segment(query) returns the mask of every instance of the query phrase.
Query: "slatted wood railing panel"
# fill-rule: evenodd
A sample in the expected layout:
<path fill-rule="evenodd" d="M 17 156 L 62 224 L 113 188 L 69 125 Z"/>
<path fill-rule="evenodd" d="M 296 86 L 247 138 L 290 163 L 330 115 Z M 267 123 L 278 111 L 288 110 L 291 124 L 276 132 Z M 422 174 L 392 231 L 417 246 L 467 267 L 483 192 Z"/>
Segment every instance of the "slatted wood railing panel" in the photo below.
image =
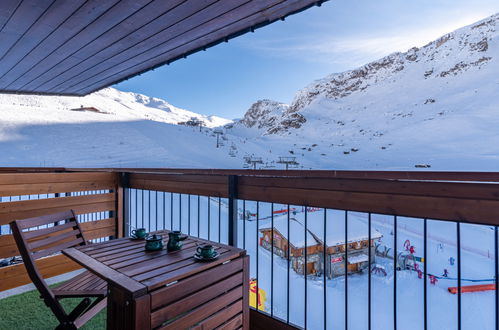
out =
<path fill-rule="evenodd" d="M 97 240 L 106 239 L 111 236 L 121 236 L 122 230 L 122 225 L 117 225 L 117 221 L 122 221 L 119 209 L 122 189 L 118 186 L 118 173 L 106 172 L 50 173 L 0 173 L 0 258 L 8 258 L 20 255 L 8 225 L 11 221 L 21 219 L 40 216 L 63 211 L 74 210 L 81 224 L 82 230 L 87 240 Z M 45 277 L 54 276 L 80 268 L 61 254 L 44 258 L 37 261 L 41 272 Z M 23 264 L 17 264 L 0 268 L 0 291 L 30 283 Z M 48 239 L 52 235 L 48 233 L 39 239 Z"/>
<path fill-rule="evenodd" d="M 475 198 L 471 191 L 468 198 L 459 198 L 435 196 L 425 196 L 408 194 L 392 193 L 355 192 L 338 190 L 287 188 L 268 186 L 238 185 L 238 198 L 246 200 L 254 200 L 277 203 L 346 210 L 412 217 L 466 222 L 478 224 L 496 224 L 499 217 L 499 200 Z"/>
<path fill-rule="evenodd" d="M 82 214 L 96 212 L 111 211 L 114 209 L 116 200 L 114 192 L 113 193 L 99 194 L 83 196 L 60 197 L 35 200 L 29 200 L 10 202 L 5 202 L 0 204 L 0 225 L 8 224 L 14 220 L 35 217 L 64 211 L 72 209 L 77 214 Z"/>
<path fill-rule="evenodd" d="M 36 261 L 38 267 L 43 277 L 46 278 L 66 273 L 81 268 L 79 265 L 62 255 L 54 256 L 43 258 Z M 3 291 L 23 285 L 31 283 L 30 279 L 23 264 L 17 264 L 0 268 L 0 291 Z"/>
<path fill-rule="evenodd" d="M 220 197 L 228 197 L 228 180 L 227 176 L 221 175 L 178 175 L 143 173 L 134 173 L 129 175 L 129 187 L 131 188 L 178 193 Z"/>

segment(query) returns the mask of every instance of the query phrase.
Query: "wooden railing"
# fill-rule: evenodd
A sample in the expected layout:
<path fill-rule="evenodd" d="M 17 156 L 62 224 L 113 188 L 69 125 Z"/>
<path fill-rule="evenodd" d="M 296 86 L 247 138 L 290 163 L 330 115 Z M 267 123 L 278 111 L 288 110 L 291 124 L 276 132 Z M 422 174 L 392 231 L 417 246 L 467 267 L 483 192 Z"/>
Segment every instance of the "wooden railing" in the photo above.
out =
<path fill-rule="evenodd" d="M 75 169 L 54 168 L 50 170 L 29 168 L 17 169 L 0 168 L 0 196 L 4 199 L 0 204 L 0 225 L 7 225 L 11 220 L 71 209 L 83 216 L 97 212 L 110 212 L 109 219 L 88 219 L 81 224 L 90 239 L 122 236 L 130 225 L 130 205 L 142 200 L 130 201 L 130 192 L 144 191 L 150 193 L 159 192 L 183 195 L 198 196 L 224 199 L 229 206 L 227 242 L 237 243 L 237 202 L 252 201 L 293 205 L 378 214 L 396 217 L 401 216 L 428 219 L 441 220 L 461 223 L 484 224 L 494 226 L 496 230 L 499 223 L 499 173 L 485 172 L 399 172 L 371 171 L 301 171 L 190 169 Z M 22 264 L 0 268 L 0 291 L 30 282 Z M 77 267 L 59 255 L 40 260 L 43 275 L 50 276 L 64 273 Z M 3 231 L 0 237 L 0 258 L 15 256 L 17 252 L 11 236 Z M 21 196 L 20 200 L 7 201 L 13 196 Z M 106 191 L 102 193 L 85 194 L 93 191 Z M 44 198 L 33 197 L 39 194 L 46 194 Z M 394 297 L 394 313 L 396 316 L 396 303 Z M 140 206 L 143 213 L 145 205 Z"/>
<path fill-rule="evenodd" d="M 256 202 L 256 219 L 258 229 L 258 204 L 274 204 L 295 205 L 322 208 L 325 222 L 327 211 L 331 209 L 344 211 L 344 238 L 347 242 L 348 213 L 352 211 L 364 213 L 371 229 L 371 214 L 391 217 L 395 246 L 391 256 L 398 256 L 397 243 L 397 218 L 402 217 L 411 217 L 413 222 L 419 222 L 424 231 L 424 251 L 420 248 L 419 254 L 423 261 L 421 278 L 424 282 L 424 312 L 421 326 L 426 328 L 428 321 L 428 298 L 427 294 L 428 278 L 435 275 L 427 271 L 427 220 L 441 220 L 450 222 L 455 225 L 445 239 L 456 243 L 457 251 L 461 250 L 460 224 L 464 223 L 494 226 L 495 246 L 491 255 L 498 256 L 499 194 L 499 173 L 417 172 L 298 171 L 253 171 L 223 170 L 144 169 L 140 170 L 128 170 L 125 174 L 126 187 L 134 191 L 136 200 L 140 189 L 143 198 L 146 191 L 148 206 L 141 205 L 150 211 L 154 209 L 154 198 L 159 192 L 179 194 L 170 208 L 175 208 L 175 203 L 179 202 L 177 209 L 181 209 L 182 194 L 187 194 L 189 202 L 198 195 L 205 199 L 208 206 L 214 198 L 225 198 L 228 205 L 239 202 L 234 208 L 244 209 L 245 202 Z M 251 270 L 259 283 L 259 275 L 271 279 L 269 303 L 270 307 L 264 311 L 257 308 L 252 311 L 252 319 L 258 319 L 269 329 L 273 323 L 280 322 L 290 326 L 294 325 L 289 312 L 290 287 L 287 292 L 288 307 L 280 306 L 281 315 L 274 314 L 273 261 L 264 269 L 258 270 L 258 249 L 249 253 L 252 259 L 256 259 L 256 269 Z M 459 251 L 457 257 L 457 294 L 457 308 L 454 323 L 448 326 L 459 328 L 462 321 L 461 312 L 461 255 Z M 247 222 L 236 213 L 229 211 L 227 238 L 212 234 L 212 239 L 217 240 L 237 237 L 238 221 Z M 318 322 L 325 328 L 329 328 L 326 288 L 324 284 L 324 296 L 314 298 L 323 300 L 323 319 Z M 166 228 L 182 229 L 181 220 L 173 219 L 173 212 L 167 216 Z M 348 324 L 348 278 L 346 272 L 344 276 L 345 290 L 345 318 L 342 324 Z M 368 326 L 372 323 L 371 288 L 371 271 L 369 275 L 368 298 Z M 399 322 L 396 293 L 393 297 L 393 328 Z M 296 326 L 307 328 L 307 298 L 304 304 L 305 322 Z M 492 280 L 495 284 L 496 310 L 499 305 L 499 288 L 496 281 Z M 495 277 L 499 277 L 499 267 L 497 259 L 493 259 Z M 194 235 L 204 234 L 199 229 L 199 212 L 196 226 L 193 231 Z M 250 238 L 252 245 L 258 246 L 259 234 Z M 135 224 L 147 217 L 144 213 L 135 217 Z M 392 262 L 393 274 L 397 274 L 398 262 Z M 393 292 L 397 292 L 397 279 L 393 277 Z M 345 267 L 349 256 L 345 253 L 343 260 Z M 289 273 L 290 265 L 288 256 L 288 286 L 290 280 Z M 307 228 L 306 211 L 303 227 Z M 239 246 L 244 248 L 246 243 L 238 241 Z M 203 221 L 211 222 L 204 213 Z M 287 316 L 282 315 L 282 308 L 287 310 Z M 323 275 L 323 284 L 327 281 L 325 271 Z M 497 312 L 494 321 L 499 325 Z M 327 237 L 318 237 L 325 242 Z M 304 288 L 307 297 L 307 283 Z M 267 317 L 258 315 L 263 312 Z M 372 260 L 369 253 L 369 265 Z M 323 260 L 327 259 L 324 251 Z M 306 251 L 304 258 L 308 260 Z"/>
<path fill-rule="evenodd" d="M 237 194 L 231 197 L 238 199 L 300 205 L 393 215 L 495 225 L 499 223 L 499 173 L 421 172 L 400 172 L 396 175 L 389 172 L 366 172 L 316 171 L 316 177 L 302 177 L 302 171 L 240 171 L 230 170 L 224 175 L 222 170 L 213 174 L 206 174 L 206 170 L 162 170 L 169 174 L 155 173 L 126 172 L 129 188 L 229 198 L 229 177 L 236 177 L 236 188 Z"/>
<path fill-rule="evenodd" d="M 82 227 L 87 239 L 94 240 L 103 238 L 120 236 L 122 232 L 122 212 L 118 212 L 122 198 L 122 190 L 118 185 L 118 175 L 114 173 L 87 172 L 75 173 L 41 173 L 43 169 L 34 174 L 32 168 L 25 173 L 9 173 L 5 170 L 0 172 L 0 227 L 0 259 L 13 257 L 19 255 L 18 251 L 8 225 L 13 220 L 43 215 L 73 209 L 80 218 Z M 0 291 L 30 283 L 23 264 L 15 264 L 0 268 Z M 80 267 L 61 255 L 40 259 L 38 263 L 43 276 L 49 277 L 65 273 Z"/>

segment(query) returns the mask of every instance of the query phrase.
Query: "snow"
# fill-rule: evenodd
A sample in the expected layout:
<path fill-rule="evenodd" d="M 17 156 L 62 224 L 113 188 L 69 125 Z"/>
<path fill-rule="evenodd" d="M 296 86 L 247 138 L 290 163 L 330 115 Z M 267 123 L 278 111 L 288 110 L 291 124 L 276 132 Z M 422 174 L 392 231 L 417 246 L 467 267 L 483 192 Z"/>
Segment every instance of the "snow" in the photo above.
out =
<path fill-rule="evenodd" d="M 335 230 L 327 231 L 326 236 L 326 246 L 332 246 L 343 245 L 345 242 L 345 224 L 344 219 L 345 215 L 344 211 L 329 211 L 326 221 L 334 221 Z M 364 223 L 357 218 L 353 212 L 349 212 L 348 218 L 349 216 L 347 228 L 348 232 L 347 237 L 347 242 L 356 242 L 366 240 L 369 238 L 367 228 Z M 307 212 L 307 228 L 319 239 L 322 245 L 323 235 L 322 237 L 324 222 L 324 214 L 321 210 L 313 212 Z M 383 236 L 375 229 L 371 227 L 371 239 L 375 240 L 380 238 Z"/>
<path fill-rule="evenodd" d="M 111 88 L 83 97 L 0 95 L 0 150 L 5 156 L 0 161 L 0 166 L 57 166 L 104 167 L 108 166 L 238 168 L 245 167 L 245 156 L 260 157 L 264 160 L 259 168 L 284 168 L 278 157 L 295 156 L 299 169 L 427 170 L 414 168 L 418 164 L 429 164 L 431 170 L 495 171 L 499 166 L 499 145 L 496 132 L 499 125 L 497 90 L 499 71 L 499 33 L 497 29 L 499 14 L 449 34 L 425 47 L 391 55 L 352 71 L 330 75 L 300 90 L 291 106 L 268 100 L 256 102 L 242 120 L 237 123 L 213 116 L 204 116 L 173 106 L 166 101 L 134 93 L 125 93 Z M 200 132 L 196 127 L 176 126 L 192 117 L 202 119 L 207 127 Z M 223 146 L 216 148 L 216 137 L 211 129 L 224 125 Z M 95 106 L 104 113 L 84 113 L 68 110 L 82 106 Z M 80 148 L 80 155 L 70 151 Z"/>
<path fill-rule="evenodd" d="M 250 277 L 257 278 L 259 287 L 266 292 L 265 312 L 270 314 L 271 306 L 275 317 L 286 320 L 288 315 L 291 323 L 307 329 L 324 329 L 324 291 L 326 289 L 327 329 L 345 329 L 345 277 L 339 277 L 323 282 L 323 277 L 308 276 L 307 281 L 290 268 L 288 281 L 288 261 L 274 254 L 273 261 L 270 252 L 257 244 L 262 236 L 258 229 L 267 228 L 271 220 L 267 217 L 271 212 L 271 204 L 259 202 L 260 224 L 257 228 L 257 221 L 238 219 L 238 246 L 247 250 L 250 257 Z M 457 264 L 449 265 L 449 257 L 457 259 L 456 223 L 439 221 L 429 219 L 427 225 L 428 234 L 427 245 L 427 273 L 441 276 L 446 268 L 449 273 L 449 279 L 439 279 L 435 285 L 428 284 L 428 325 L 430 329 L 449 330 L 457 329 L 457 296 L 448 292 L 447 287 L 456 286 Z M 179 212 L 179 194 L 172 194 L 174 203 L 170 204 L 170 195 L 158 194 L 158 203 L 150 202 L 154 195 L 145 194 L 145 209 L 143 220 L 140 212 L 135 213 L 135 204 L 131 207 L 131 225 L 152 229 L 170 228 L 170 205 L 174 205 L 172 222 L 174 229 L 180 229 L 185 233 L 217 241 L 221 238 L 221 242 L 227 242 L 228 212 L 226 200 L 220 204 L 220 223 L 218 217 L 219 204 L 216 198 L 210 199 L 210 222 L 205 216 L 197 227 L 197 217 L 188 218 L 187 198 L 191 198 L 191 214 L 198 214 L 194 196 L 182 196 L 182 213 Z M 488 279 L 484 284 L 494 282 L 494 231 L 488 226 L 461 224 L 461 270 L 463 279 Z M 398 328 L 406 330 L 423 330 L 423 280 L 418 278 L 417 272 L 409 270 L 397 271 L 397 316 Z M 376 256 L 376 266 L 385 270 L 388 275 L 371 274 L 371 286 L 372 330 L 393 329 L 393 305 L 394 267 L 392 259 Z M 462 293 L 462 329 L 495 330 L 494 291 Z M 368 276 L 366 272 L 348 276 L 348 329 L 367 329 Z M 397 250 L 402 253 L 406 239 L 415 247 L 415 256 L 421 257 L 423 253 L 423 219 L 397 217 Z M 372 214 L 372 228 L 383 235 L 380 243 L 393 251 L 394 244 L 393 227 L 393 216 Z M 344 221 L 344 210 L 327 210 L 327 232 L 342 231 L 338 225 Z M 347 212 L 348 223 L 355 221 L 363 224 L 367 233 L 368 213 Z M 201 214 L 206 214 L 208 201 L 207 197 L 201 197 Z M 246 201 L 245 209 L 256 213 L 256 202 Z M 366 260 L 365 256 L 358 257 L 350 255 L 348 262 L 354 263 Z M 305 212 L 297 212 L 294 218 L 303 223 Z M 305 284 L 307 288 L 307 323 L 305 326 Z M 303 226 L 299 225 L 293 229 L 303 236 L 305 232 Z M 133 189 L 131 197 L 132 203 L 137 192 Z M 425 265 L 421 262 L 416 262 L 422 271 Z M 289 310 L 286 292 L 289 284 Z M 461 285 L 476 284 L 464 280 Z M 240 201 L 238 207 L 242 215 L 242 206 Z M 160 205 L 157 211 L 154 205 Z M 275 209 L 279 209 L 279 205 L 274 205 Z M 147 207 L 153 208 L 149 213 Z M 321 229 L 319 236 L 324 235 Z"/>
<path fill-rule="evenodd" d="M 99 122 L 118 121 L 149 120 L 159 122 L 173 124 L 189 120 L 192 116 L 204 121 L 206 127 L 218 127 L 229 123 L 232 121 L 215 116 L 208 116 L 202 115 L 176 107 L 161 99 L 150 97 L 140 94 L 128 92 L 123 92 L 113 88 L 107 88 L 97 92 L 81 97 L 24 95 L 16 94 L 0 94 L 0 106 L 3 112 L 8 112 L 26 111 L 28 115 L 32 110 L 44 113 L 47 120 L 54 118 L 53 111 L 57 110 L 58 119 L 72 121 L 72 117 L 78 115 L 67 110 L 76 109 L 82 107 L 94 107 L 103 112 L 103 114 L 99 116 L 89 118 L 87 122 L 101 121 Z M 21 115 L 17 119 L 20 121 L 30 120 Z"/>
<path fill-rule="evenodd" d="M 300 248 L 305 247 L 304 227 L 303 223 L 292 217 L 290 217 L 289 228 L 290 233 L 290 237 L 289 242 L 296 248 Z M 288 238 L 288 226 L 287 215 L 274 217 L 274 228 L 280 232 L 284 237 Z M 307 247 L 314 246 L 319 244 L 308 230 L 306 234 L 307 238 Z M 272 222 L 268 222 L 259 226 L 260 230 L 272 228 L 271 223 Z"/>
<path fill-rule="evenodd" d="M 431 164 L 430 170 L 496 171 L 499 167 L 498 116 L 499 50 L 498 14 L 490 18 L 454 32 L 422 48 L 394 54 L 355 70 L 326 77 L 298 92 L 293 104 L 288 106 L 267 100 L 257 112 L 264 115 L 251 128 L 216 116 L 203 116 L 174 106 L 160 99 L 108 89 L 83 97 L 0 95 L 0 166 L 149 167 L 242 168 L 245 156 L 263 157 L 263 168 L 276 168 L 279 156 L 295 156 L 301 169 L 359 169 L 414 170 L 414 164 Z M 258 246 L 259 229 L 269 228 L 271 209 L 270 204 L 261 202 L 259 222 L 239 219 L 239 245 L 249 251 L 251 265 L 250 276 L 258 278 L 259 287 L 267 292 L 266 313 L 272 305 L 274 315 L 308 329 L 323 329 L 324 289 L 326 292 L 326 329 L 345 329 L 345 277 L 325 281 L 319 277 L 304 278 L 288 269 L 287 261 Z M 394 275 L 397 279 L 397 316 L 399 329 L 423 329 L 423 283 L 412 270 L 394 272 L 393 259 L 377 257 L 376 264 L 387 272 L 387 276 L 372 275 L 372 329 L 393 329 Z M 175 208 L 170 220 L 168 195 L 159 194 L 160 205 L 166 205 L 165 211 L 148 212 L 158 217 L 141 219 L 140 225 L 151 229 L 169 228 L 165 219 L 175 223 L 173 228 L 209 239 L 227 241 L 227 204 L 221 204 L 221 216 L 219 220 L 217 200 L 202 197 L 200 214 L 207 214 L 207 203 L 212 203 L 208 220 L 203 218 L 198 227 L 186 214 L 197 214 L 196 203 L 190 203 L 192 210 L 187 213 L 188 201 L 182 201 L 182 212 Z M 489 281 L 494 278 L 494 231 L 491 227 L 461 224 L 462 278 Z M 291 244 L 303 246 L 305 234 L 309 245 L 326 236 L 326 245 L 344 244 L 345 210 L 326 210 L 326 234 L 323 210 L 307 213 L 307 234 L 304 227 L 304 211 L 293 214 L 291 224 Z M 449 265 L 449 257 L 457 258 L 456 223 L 428 220 L 428 274 L 441 275 L 446 268 L 450 277 L 456 277 L 457 265 Z M 457 297 L 446 290 L 457 282 L 451 278 L 428 286 L 428 321 L 430 329 L 457 329 Z M 462 294 L 462 329 L 494 329 L 495 296 L 493 291 Z M 348 325 L 350 329 L 367 329 L 367 273 L 348 276 Z M 415 255 L 421 257 L 423 252 L 423 220 L 399 217 L 397 231 L 397 251 L 404 251 L 404 242 L 408 239 L 415 248 Z M 393 216 L 372 214 L 372 236 L 394 253 Z M 368 213 L 347 212 L 348 242 L 367 238 Z M 193 117 L 200 118 L 208 128 L 199 128 L 176 125 Z M 283 235 L 287 234 L 287 216 L 274 216 L 275 226 Z M 283 125 L 297 113 L 307 120 L 297 128 Z M 223 146 L 216 148 L 216 137 L 211 129 L 224 125 Z M 70 111 L 83 105 L 96 107 L 101 113 Z M 139 222 L 137 205 L 132 205 L 131 215 L 135 224 Z M 246 210 L 256 212 L 256 203 L 246 201 Z M 172 194 L 174 205 L 179 205 L 179 196 Z M 146 194 L 144 205 L 153 205 Z M 259 124 L 271 117 L 272 123 Z M 288 310 L 287 291 L 290 287 Z M 272 259 L 274 272 L 270 273 Z"/>
<path fill-rule="evenodd" d="M 274 128 L 284 126 L 284 122 L 293 111 L 306 117 L 306 122 L 296 129 L 290 128 L 275 134 L 269 134 L 267 130 L 260 130 L 260 137 L 252 137 L 273 152 L 256 151 L 252 152 L 270 162 L 276 160 L 278 156 L 296 156 L 301 168 L 331 169 L 425 170 L 415 168 L 415 164 L 429 164 L 433 170 L 495 171 L 499 166 L 499 145 L 497 141 L 497 128 L 499 124 L 497 91 L 499 71 L 499 33 L 497 29 L 499 14 L 456 31 L 422 48 L 410 50 L 406 53 L 396 53 L 352 71 L 331 75 L 312 84 L 298 92 L 287 114 L 275 120 Z M 236 135 L 248 134 L 243 126 L 237 123 L 229 133 Z M 263 116 L 263 122 L 269 119 Z"/>
<path fill-rule="evenodd" d="M 367 262 L 368 260 L 368 255 L 366 254 L 359 254 L 357 255 L 353 255 L 348 257 L 348 263 L 350 264 L 354 264 L 363 262 Z"/>
<path fill-rule="evenodd" d="M 322 209 L 307 212 L 307 246 L 322 245 L 323 241 L 324 214 Z M 348 231 L 347 242 L 356 242 L 366 240 L 369 238 L 367 229 L 364 223 L 357 218 L 354 213 L 351 213 L 348 223 Z M 305 247 L 304 233 L 305 225 L 304 218 L 296 218 L 290 215 L 290 227 L 291 243 L 296 247 Z M 328 231 L 326 234 L 326 246 L 332 246 L 342 245 L 345 243 L 344 222 L 341 223 L 337 222 L 334 231 Z M 287 224 L 287 215 L 274 216 L 274 228 L 287 238 Z M 381 233 L 371 227 L 371 239 L 376 240 L 382 237 Z M 332 211 L 331 215 L 337 220 L 345 213 L 341 211 Z M 259 226 L 260 230 L 272 228 L 271 222 L 267 222 Z M 301 209 L 297 208 L 297 212 L 304 213 L 304 208 Z"/>
<path fill-rule="evenodd" d="M 227 156 L 226 150 L 216 149 L 216 139 L 210 135 L 211 129 L 204 127 L 200 133 L 199 128 L 176 125 L 177 122 L 196 117 L 203 121 L 207 127 L 213 127 L 231 122 L 214 116 L 208 117 L 177 108 L 163 101 L 138 94 L 121 92 L 114 89 L 107 89 L 84 97 L 29 96 L 0 94 L 0 150 L 2 155 L 0 166 L 55 166 L 80 167 L 206 167 L 200 160 L 210 163 L 215 167 L 237 167 L 240 163 Z M 103 113 L 70 110 L 81 106 L 94 106 Z M 205 154 L 200 154 L 200 150 L 207 150 Z"/>

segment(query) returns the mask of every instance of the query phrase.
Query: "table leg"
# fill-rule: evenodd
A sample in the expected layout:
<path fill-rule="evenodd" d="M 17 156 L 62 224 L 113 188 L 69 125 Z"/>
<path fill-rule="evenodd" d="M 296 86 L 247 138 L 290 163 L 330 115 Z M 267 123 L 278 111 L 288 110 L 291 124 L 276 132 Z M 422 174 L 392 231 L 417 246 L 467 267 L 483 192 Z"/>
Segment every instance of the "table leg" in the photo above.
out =
<path fill-rule="evenodd" d="M 243 259 L 243 330 L 249 330 L 250 328 L 249 302 L 249 256 L 245 256 Z"/>
<path fill-rule="evenodd" d="M 127 291 L 119 287 L 113 285 L 109 285 L 109 291 L 107 313 L 107 329 L 112 330 L 146 330 L 151 329 L 150 316 L 151 312 L 150 307 L 150 297 L 148 294 L 138 297 L 134 297 Z"/>

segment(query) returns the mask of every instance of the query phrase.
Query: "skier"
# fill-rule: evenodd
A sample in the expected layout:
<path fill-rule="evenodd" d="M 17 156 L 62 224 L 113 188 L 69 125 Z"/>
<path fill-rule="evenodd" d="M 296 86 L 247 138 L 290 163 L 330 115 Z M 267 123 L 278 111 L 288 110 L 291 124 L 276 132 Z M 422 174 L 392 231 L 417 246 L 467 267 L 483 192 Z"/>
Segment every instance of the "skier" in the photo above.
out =
<path fill-rule="evenodd" d="M 443 275 L 441 276 L 446 277 L 448 277 L 448 273 L 449 274 L 447 269 L 444 269 Z"/>
<path fill-rule="evenodd" d="M 419 269 L 417 270 L 418 274 L 418 278 L 421 279 L 422 279 L 423 275 L 423 272 Z"/>
<path fill-rule="evenodd" d="M 415 251 L 414 246 L 410 246 L 409 250 L 410 254 L 414 254 Z"/>
<path fill-rule="evenodd" d="M 453 266 L 455 262 L 455 259 L 452 257 L 450 257 L 449 260 L 450 265 Z"/>
<path fill-rule="evenodd" d="M 430 283 L 430 284 L 435 285 L 438 281 L 438 279 L 433 275 L 429 275 Z"/>

